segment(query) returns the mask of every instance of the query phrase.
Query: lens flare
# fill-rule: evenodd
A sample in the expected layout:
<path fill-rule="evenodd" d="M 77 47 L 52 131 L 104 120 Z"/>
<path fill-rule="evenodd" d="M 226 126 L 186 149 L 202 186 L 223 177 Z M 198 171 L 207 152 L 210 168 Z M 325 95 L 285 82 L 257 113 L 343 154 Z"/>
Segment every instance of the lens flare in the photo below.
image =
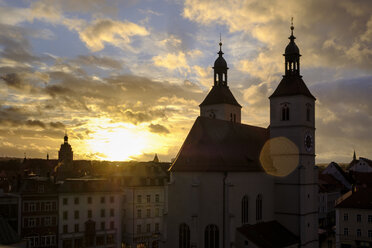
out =
<path fill-rule="evenodd" d="M 297 146 L 293 142 L 287 138 L 283 137 L 277 137 L 268 140 L 264 145 L 261 151 L 260 156 L 260 163 L 267 173 L 271 175 L 280 177 L 284 177 L 288 175 L 295 170 L 298 165 L 299 161 L 299 150 Z"/>

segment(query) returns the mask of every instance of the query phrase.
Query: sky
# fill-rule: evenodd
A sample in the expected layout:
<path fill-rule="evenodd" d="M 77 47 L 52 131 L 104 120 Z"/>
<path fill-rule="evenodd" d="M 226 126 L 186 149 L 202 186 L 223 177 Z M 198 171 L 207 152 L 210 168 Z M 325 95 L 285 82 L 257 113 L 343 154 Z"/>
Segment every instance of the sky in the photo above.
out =
<path fill-rule="evenodd" d="M 213 64 L 218 55 L 220 34 L 222 39 L 224 55 L 229 67 L 228 85 L 242 107 L 242 123 L 264 127 L 269 125 L 269 96 L 275 90 L 284 72 L 284 50 L 290 34 L 290 19 L 294 18 L 294 32 L 301 55 L 301 73 L 306 84 L 316 99 L 316 162 L 350 162 L 355 149 L 357 156 L 372 158 L 372 10 L 372 2 L 368 0 L 312 0 L 307 1 L 289 0 L 285 1 L 267 0 L 143 0 L 89 0 L 14 0 L 10 1 L 0 0 L 0 156 L 44 158 L 57 158 L 60 145 L 66 131 L 74 152 L 74 159 L 125 160 L 151 160 L 156 152 L 161 161 L 169 161 L 175 157 L 199 112 L 199 106 L 213 84 Z"/>

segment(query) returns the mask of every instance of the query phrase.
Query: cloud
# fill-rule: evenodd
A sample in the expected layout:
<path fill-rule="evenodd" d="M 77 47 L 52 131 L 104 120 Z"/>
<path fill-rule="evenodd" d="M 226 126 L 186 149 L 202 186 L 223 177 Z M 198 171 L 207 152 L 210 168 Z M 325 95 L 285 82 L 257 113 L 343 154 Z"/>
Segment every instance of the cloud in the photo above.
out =
<path fill-rule="evenodd" d="M 185 69 L 189 68 L 185 54 L 186 53 L 180 52 L 176 53 L 169 53 L 165 55 L 161 55 L 155 56 L 153 58 L 154 64 L 157 66 L 166 68 L 170 70 L 179 69 Z"/>
<path fill-rule="evenodd" d="M 151 124 L 147 127 L 149 127 L 149 131 L 154 133 L 161 134 L 166 134 L 170 133 L 168 129 L 164 126 L 159 124 Z"/>
<path fill-rule="evenodd" d="M 18 75 L 19 74 L 13 73 L 9 73 L 11 74 L 6 74 L 3 76 L 1 76 L 1 79 L 3 79 L 7 86 L 17 88 L 21 88 L 25 85 L 24 84 L 21 79 Z"/>
<path fill-rule="evenodd" d="M 106 56 L 83 55 L 82 55 L 81 55 L 74 59 L 73 61 L 81 65 L 81 64 L 94 67 L 97 66 L 104 69 L 121 69 L 122 67 L 122 62 Z"/>
<path fill-rule="evenodd" d="M 125 46 L 131 42 L 131 36 L 145 36 L 149 34 L 146 28 L 138 25 L 132 22 L 126 21 L 117 21 L 109 19 L 98 19 L 93 22 L 94 23 L 84 28 L 79 34 L 81 39 L 87 46 L 91 50 L 96 52 L 104 48 L 106 43 L 119 47 Z"/>

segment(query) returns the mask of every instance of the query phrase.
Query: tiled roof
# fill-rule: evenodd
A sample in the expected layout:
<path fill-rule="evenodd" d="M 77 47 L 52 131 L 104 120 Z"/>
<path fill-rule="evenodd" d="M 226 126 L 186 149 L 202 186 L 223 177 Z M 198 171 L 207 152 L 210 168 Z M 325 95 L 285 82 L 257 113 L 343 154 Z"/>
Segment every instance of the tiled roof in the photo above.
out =
<path fill-rule="evenodd" d="M 336 201 L 336 208 L 345 208 L 366 209 L 372 209 L 372 188 L 360 188 L 353 192 L 349 192 L 345 195 L 340 197 L 340 199 Z"/>
<path fill-rule="evenodd" d="M 231 92 L 228 86 L 224 86 L 220 85 L 222 86 L 213 86 L 211 90 L 208 94 L 206 98 L 204 100 L 199 106 L 211 105 L 218 104 L 229 104 L 241 107 L 241 106 L 237 101 Z"/>
<path fill-rule="evenodd" d="M 299 238 L 292 233 L 277 221 L 271 221 L 269 222 L 264 222 L 258 223 L 254 225 L 245 225 L 241 227 L 237 228 L 237 231 L 244 235 L 248 240 L 254 243 L 257 247 L 264 248 L 278 248 L 291 246 L 299 243 Z"/>
<path fill-rule="evenodd" d="M 259 157 L 261 149 L 269 136 L 269 129 L 241 124 L 222 120 L 212 119 L 204 117 L 198 117 L 195 122 L 179 152 L 177 157 L 169 171 L 263 171 L 259 161 Z"/>
<path fill-rule="evenodd" d="M 315 101 L 315 98 L 310 92 L 303 80 L 302 76 L 296 75 L 287 75 L 282 77 L 282 79 L 278 86 L 274 92 L 269 98 L 276 97 L 284 96 L 299 95 L 304 95 L 313 98 Z"/>

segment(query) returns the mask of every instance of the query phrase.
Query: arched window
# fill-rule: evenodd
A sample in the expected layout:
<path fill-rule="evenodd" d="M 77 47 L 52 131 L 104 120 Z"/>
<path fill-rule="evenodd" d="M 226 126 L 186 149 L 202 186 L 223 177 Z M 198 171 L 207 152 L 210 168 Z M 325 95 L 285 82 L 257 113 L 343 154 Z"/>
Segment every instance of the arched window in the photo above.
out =
<path fill-rule="evenodd" d="M 208 225 L 205 229 L 204 242 L 205 240 L 205 248 L 218 248 L 219 246 L 219 231 L 217 226 L 212 224 L 210 225 Z"/>
<path fill-rule="evenodd" d="M 310 104 L 306 104 L 306 120 L 309 121 L 311 120 L 311 105 Z"/>
<path fill-rule="evenodd" d="M 248 215 L 249 211 L 248 213 L 249 208 L 248 201 L 248 197 L 246 194 L 242 199 L 241 205 L 242 217 L 242 224 L 247 224 L 248 222 Z"/>
<path fill-rule="evenodd" d="M 282 121 L 287 121 L 289 120 L 289 116 L 290 112 L 289 107 L 287 104 L 283 104 L 282 106 L 281 113 L 281 117 Z"/>
<path fill-rule="evenodd" d="M 190 248 L 190 229 L 188 225 L 184 223 L 181 223 L 179 227 L 179 248 Z"/>
<path fill-rule="evenodd" d="M 260 193 L 258 196 L 257 194 L 256 203 L 256 221 L 258 221 L 262 220 L 262 196 Z"/>

